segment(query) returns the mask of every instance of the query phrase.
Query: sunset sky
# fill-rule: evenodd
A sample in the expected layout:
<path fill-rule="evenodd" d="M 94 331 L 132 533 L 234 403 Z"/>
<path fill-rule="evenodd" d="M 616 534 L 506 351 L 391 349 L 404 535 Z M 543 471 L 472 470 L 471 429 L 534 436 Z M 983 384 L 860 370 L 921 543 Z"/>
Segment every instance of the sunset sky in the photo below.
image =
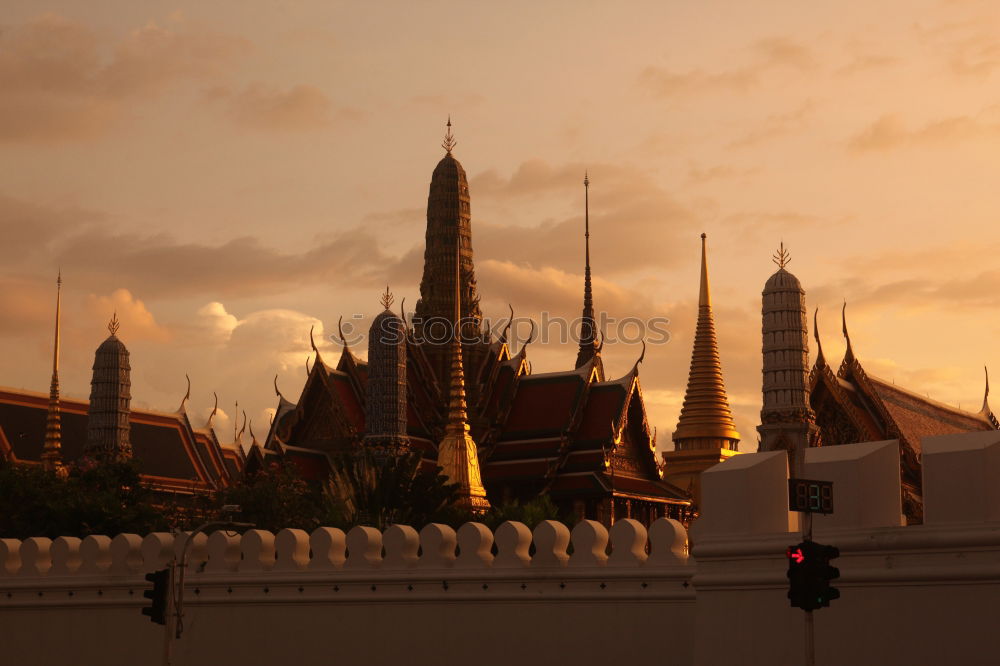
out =
<path fill-rule="evenodd" d="M 672 340 L 648 350 L 640 376 L 661 449 L 670 448 L 688 369 L 696 310 L 700 233 L 707 232 L 714 304 L 726 382 L 746 451 L 755 450 L 760 394 L 760 294 L 779 241 L 788 245 L 810 309 L 819 306 L 824 352 L 836 364 L 844 351 L 839 309 L 845 298 L 853 347 L 869 373 L 974 412 L 982 402 L 984 364 L 1000 372 L 1000 271 L 995 258 L 1000 248 L 1000 4 L 968 0 L 621 2 L 331 2 L 327 0 L 164 2 L 6 0 L 0 17 L 0 385 L 46 392 L 49 381 L 56 271 L 64 275 L 62 381 L 65 395 L 87 398 L 93 354 L 115 309 L 131 356 L 134 406 L 176 410 L 191 374 L 191 420 L 203 424 L 217 390 L 223 415 L 216 421 L 222 441 L 231 442 L 234 401 L 247 410 L 262 441 L 274 405 L 273 376 L 292 401 L 303 386 L 312 323 L 327 362 L 335 363 L 341 347 L 329 340 L 340 314 L 366 327 L 386 283 L 411 310 L 419 294 L 428 185 L 449 113 L 470 184 L 476 269 L 486 315 L 503 316 L 510 302 L 517 316 L 578 315 L 582 297 L 583 173 L 589 169 L 595 305 L 613 317 L 668 317 Z M 529 347 L 535 373 L 571 368 L 576 347 L 551 343 Z M 641 348 L 608 343 L 604 363 L 611 378 L 627 373 Z"/>

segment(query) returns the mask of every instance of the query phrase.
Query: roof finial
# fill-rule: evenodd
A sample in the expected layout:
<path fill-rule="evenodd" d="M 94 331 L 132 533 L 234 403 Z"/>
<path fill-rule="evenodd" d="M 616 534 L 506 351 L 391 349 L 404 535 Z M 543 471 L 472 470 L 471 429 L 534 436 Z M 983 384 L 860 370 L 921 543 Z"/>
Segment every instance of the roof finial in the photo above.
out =
<path fill-rule="evenodd" d="M 274 381 L 273 382 L 276 395 L 280 400 L 284 400 L 284 398 L 279 389 L 277 381 L 278 381 L 278 375 L 277 373 L 274 377 Z"/>
<path fill-rule="evenodd" d="M 183 398 L 177 411 L 179 413 L 184 413 L 186 404 L 190 398 L 191 384 L 190 379 L 188 374 L 185 374 L 187 385 L 187 389 L 185 394 Z"/>
<path fill-rule="evenodd" d="M 790 255 L 783 245 L 783 240 L 777 253 L 772 256 L 772 261 L 778 265 L 779 269 L 784 269 L 790 261 Z"/>
<path fill-rule="evenodd" d="M 109 322 L 107 327 L 111 335 L 115 336 L 119 330 L 120 324 L 119 320 L 117 318 L 116 311 L 114 311 L 112 319 Z"/>
<path fill-rule="evenodd" d="M 814 336 L 817 343 L 817 357 L 816 364 L 819 365 L 825 364 L 825 358 L 823 352 L 818 329 L 818 306 L 814 311 Z"/>
<path fill-rule="evenodd" d="M 991 411 L 988 405 L 989 388 L 989 384 L 988 367 L 984 365 L 985 379 L 985 386 L 983 402 L 981 412 L 986 413 L 990 413 Z"/>
<path fill-rule="evenodd" d="M 242 436 L 246 429 L 247 425 L 247 416 L 245 410 L 242 412 L 243 416 L 243 422 L 242 426 L 239 431 L 236 435 L 234 443 L 238 444 L 242 444 Z"/>
<path fill-rule="evenodd" d="M 218 410 L 218 396 L 216 392 L 213 392 L 214 400 L 214 406 L 212 411 L 209 416 L 205 425 L 205 429 L 210 429 L 212 426 L 213 419 L 216 414 Z"/>
<path fill-rule="evenodd" d="M 633 371 L 637 370 L 638 367 L 644 360 L 646 352 L 646 345 L 644 337 L 641 341 L 642 345 L 642 350 L 640 355 L 637 359 L 633 367 Z"/>
<path fill-rule="evenodd" d="M 846 361 L 850 361 L 854 359 L 854 354 L 846 323 L 846 300 L 845 298 L 842 309 L 842 330 L 846 341 L 847 347 L 844 359 Z"/>
<path fill-rule="evenodd" d="M 514 320 L 514 312 L 511 303 L 508 304 L 510 315 L 508 321 L 502 331 L 500 337 L 500 343 L 506 343 L 508 338 L 507 337 L 510 328 Z"/>
<path fill-rule="evenodd" d="M 394 301 L 394 297 L 390 291 L 387 283 L 385 293 L 381 295 L 380 300 L 381 303 L 386 310 L 388 310 Z"/>
<path fill-rule="evenodd" d="M 457 144 L 457 142 L 454 137 L 451 130 L 452 125 L 449 113 L 447 124 L 447 128 L 445 138 L 441 145 L 446 151 L 450 155 L 452 151 Z"/>
<path fill-rule="evenodd" d="M 338 322 L 338 335 L 345 350 L 348 346 L 346 338 L 343 331 L 342 325 L 343 315 L 340 315 Z"/>

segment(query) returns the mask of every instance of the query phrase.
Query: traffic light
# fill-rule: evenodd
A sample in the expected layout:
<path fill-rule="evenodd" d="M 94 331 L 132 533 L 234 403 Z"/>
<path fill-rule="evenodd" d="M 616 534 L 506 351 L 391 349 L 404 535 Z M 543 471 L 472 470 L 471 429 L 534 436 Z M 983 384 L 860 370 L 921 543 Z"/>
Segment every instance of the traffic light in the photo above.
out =
<path fill-rule="evenodd" d="M 807 611 L 829 606 L 829 602 L 840 597 L 839 589 L 830 586 L 830 581 L 839 577 L 839 569 L 830 565 L 830 560 L 839 557 L 839 549 L 833 546 L 825 545 L 810 541 L 805 541 L 787 548 L 786 555 L 789 561 L 787 573 L 790 582 L 788 596 L 791 606 L 801 608 Z"/>
<path fill-rule="evenodd" d="M 170 569 L 162 569 L 145 575 L 145 579 L 153 584 L 152 589 L 148 589 L 143 592 L 143 596 L 151 600 L 151 604 L 147 607 L 142 608 L 142 614 L 150 617 L 151 622 L 165 625 L 170 587 Z"/>

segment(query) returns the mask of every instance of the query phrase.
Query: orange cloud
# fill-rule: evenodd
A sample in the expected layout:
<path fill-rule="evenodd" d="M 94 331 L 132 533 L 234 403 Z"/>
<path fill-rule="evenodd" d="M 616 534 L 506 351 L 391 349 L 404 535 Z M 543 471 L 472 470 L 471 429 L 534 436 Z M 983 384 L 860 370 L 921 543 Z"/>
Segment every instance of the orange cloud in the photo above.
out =
<path fill-rule="evenodd" d="M 745 49 L 754 59 L 750 64 L 726 70 L 710 71 L 698 68 L 683 72 L 672 71 L 661 67 L 650 66 L 641 71 L 638 79 L 639 85 L 656 96 L 669 98 L 686 95 L 726 92 L 745 92 L 757 86 L 764 75 L 778 68 L 788 68 L 799 71 L 811 70 L 816 67 L 816 59 L 807 47 L 789 38 L 781 37 L 772 37 L 756 41 Z"/>
<path fill-rule="evenodd" d="M 87 299 L 86 311 L 95 320 L 109 320 L 113 314 L 120 323 L 123 335 L 127 333 L 129 341 L 149 340 L 156 342 L 169 342 L 172 337 L 168 329 L 157 323 L 153 315 L 147 308 L 142 300 L 136 299 L 128 289 L 117 289 L 107 296 L 90 294 Z"/>
<path fill-rule="evenodd" d="M 260 84 L 253 84 L 236 93 L 224 88 L 213 89 L 208 94 L 208 99 L 225 102 L 227 115 L 238 124 L 255 129 L 270 131 L 307 131 L 325 128 L 337 121 L 356 120 L 363 116 L 360 111 L 348 108 L 336 108 L 328 96 L 316 86 L 298 84 L 284 90 L 267 87 Z"/>
<path fill-rule="evenodd" d="M 47 13 L 0 33 L 0 141 L 47 142 L 85 139 L 102 134 L 121 121 L 126 102 L 153 97 L 180 80 L 211 78 L 224 71 L 234 58 L 247 49 L 247 41 L 226 35 L 195 30 L 176 22 L 171 29 L 152 23 L 131 32 L 114 44 L 104 45 L 90 26 L 54 13 Z"/>
<path fill-rule="evenodd" d="M 993 118 L 1000 112 L 1000 107 L 994 107 L 978 117 L 966 116 L 955 116 L 934 121 L 913 129 L 908 128 L 899 115 L 889 114 L 882 116 L 848 141 L 848 148 L 855 152 L 882 151 L 901 147 L 969 140 L 979 137 L 1000 135 L 1000 122 Z"/>
<path fill-rule="evenodd" d="M 755 146 L 771 139 L 787 135 L 803 129 L 815 111 L 815 103 L 811 100 L 807 100 L 797 108 L 787 113 L 770 114 L 757 128 L 750 131 L 743 136 L 729 143 L 727 147 L 732 148 L 745 148 Z"/>

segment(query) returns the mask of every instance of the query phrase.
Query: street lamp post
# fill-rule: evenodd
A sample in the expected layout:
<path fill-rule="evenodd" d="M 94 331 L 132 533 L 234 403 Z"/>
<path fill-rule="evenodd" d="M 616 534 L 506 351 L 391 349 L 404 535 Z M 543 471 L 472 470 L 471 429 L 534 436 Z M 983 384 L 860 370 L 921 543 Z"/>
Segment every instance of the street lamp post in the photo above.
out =
<path fill-rule="evenodd" d="M 255 523 L 234 521 L 231 517 L 242 509 L 237 505 L 226 505 L 221 509 L 228 515 L 228 519 L 206 522 L 190 533 L 182 551 L 179 564 L 175 556 L 170 565 L 171 574 L 170 578 L 172 587 L 171 606 L 168 610 L 168 624 L 166 631 L 163 666 L 170 666 L 171 662 L 172 639 L 180 639 L 183 631 L 183 609 L 185 578 L 191 546 L 197 536 L 210 530 L 219 529 L 231 530 L 253 528 Z M 171 620 L 174 625 L 172 634 L 170 624 Z"/>

